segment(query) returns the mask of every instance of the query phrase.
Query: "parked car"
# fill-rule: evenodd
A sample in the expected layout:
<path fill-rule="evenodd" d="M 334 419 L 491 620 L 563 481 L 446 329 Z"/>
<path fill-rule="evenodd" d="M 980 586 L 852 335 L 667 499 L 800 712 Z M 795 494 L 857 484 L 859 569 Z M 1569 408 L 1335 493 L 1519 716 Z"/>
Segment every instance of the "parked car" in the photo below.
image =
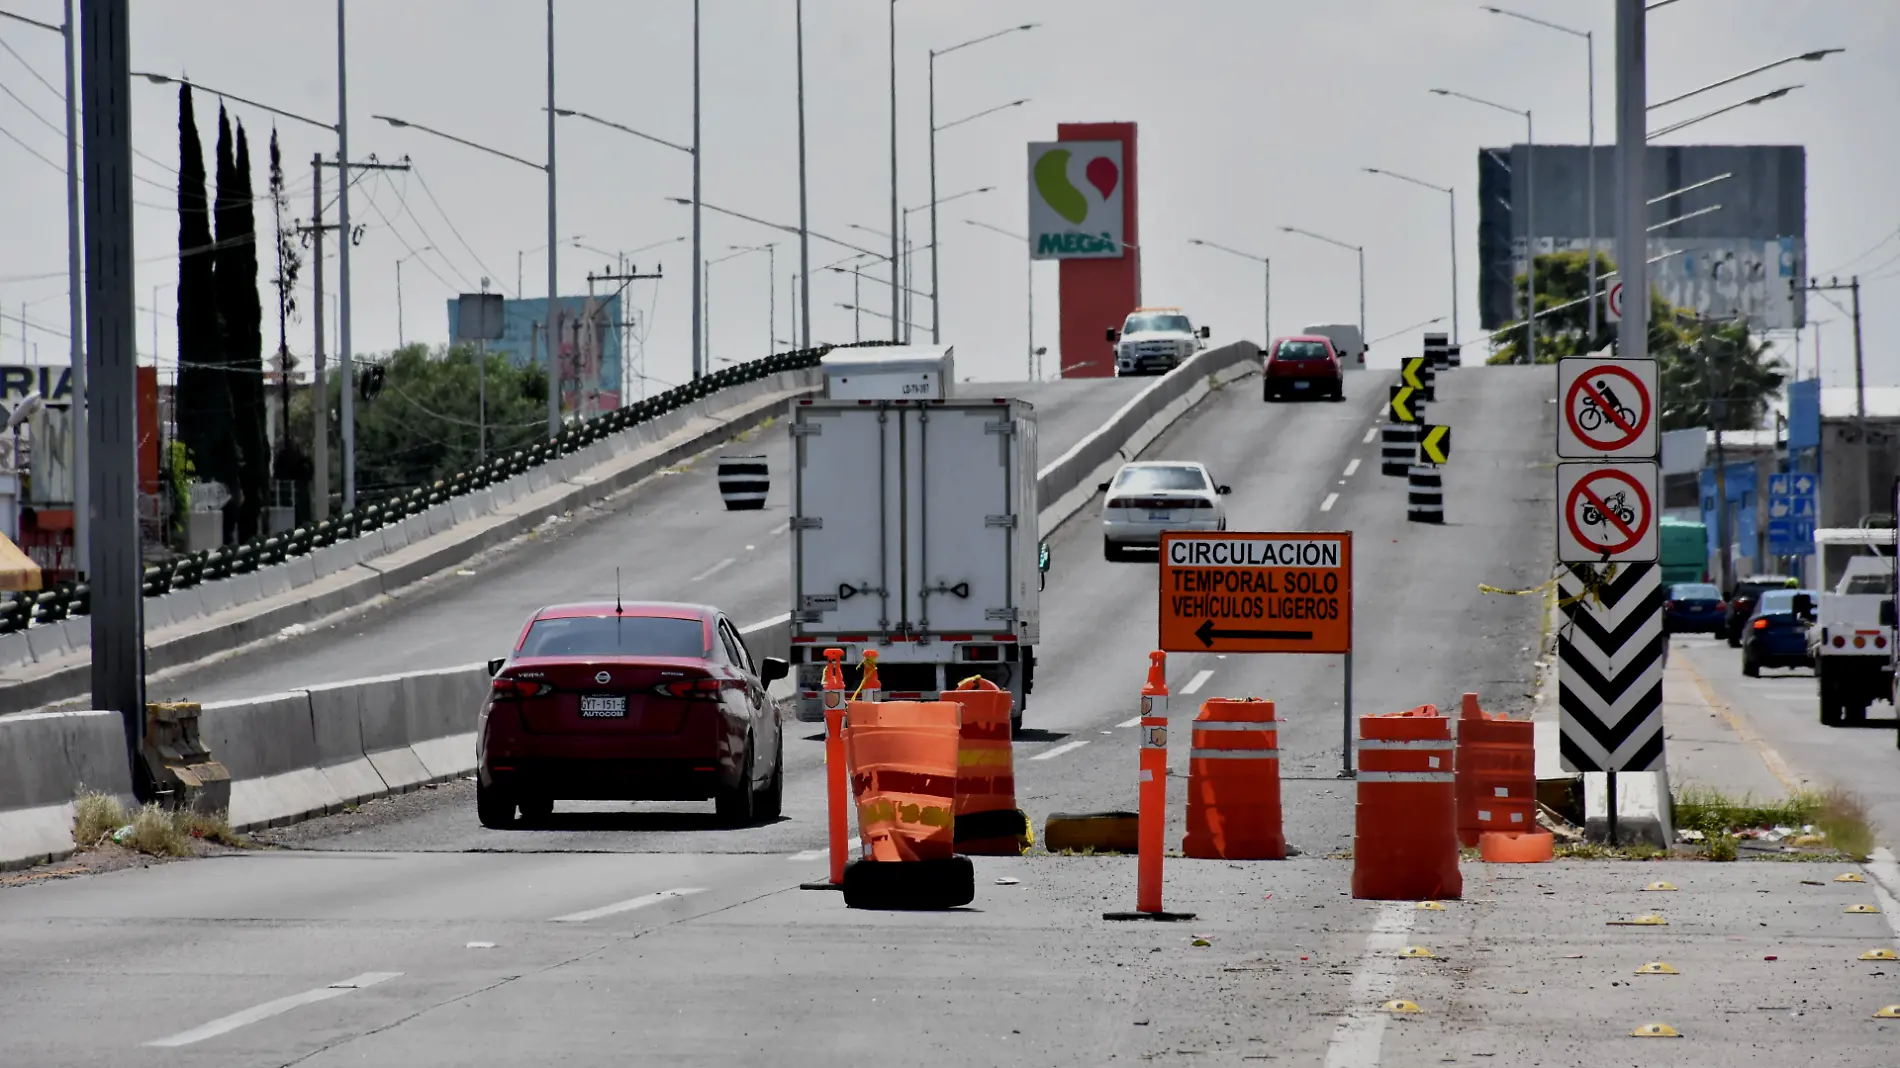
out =
<path fill-rule="evenodd" d="M 1765 590 L 1742 630 L 1741 645 L 1743 675 L 1757 678 L 1762 668 L 1792 668 L 1813 666 L 1808 640 L 1808 617 L 1812 616 L 1819 597 L 1815 590 L 1785 589 Z"/>
<path fill-rule="evenodd" d="M 1330 339 L 1317 335 L 1286 337 L 1273 341 L 1267 351 L 1263 365 L 1263 399 L 1268 402 L 1292 396 L 1324 397 L 1334 401 L 1343 400 L 1343 376 L 1340 358 Z"/>
<path fill-rule="evenodd" d="M 778 817 L 783 793 L 783 739 L 778 708 L 766 688 L 789 673 L 788 662 L 771 656 L 755 661 L 731 621 L 716 608 L 696 604 L 600 602 L 546 606 L 530 618 L 510 656 L 490 662 L 491 690 L 478 718 L 477 816 L 485 827 L 513 826 L 517 810 L 529 825 L 548 819 L 557 800 L 714 801 L 720 821 L 735 826 Z"/>
<path fill-rule="evenodd" d="M 1728 606 L 1715 585 L 1703 583 L 1671 585 L 1664 606 L 1664 625 L 1666 633 L 1691 633 L 1702 632 L 1719 636 L 1723 631 Z"/>
<path fill-rule="evenodd" d="M 1730 647 L 1740 647 L 1743 627 L 1748 624 L 1753 614 L 1756 601 L 1765 591 L 1791 589 L 1799 583 L 1796 579 L 1778 575 L 1756 575 L 1741 579 L 1733 585 L 1728 598 L 1728 611 L 1725 618 L 1725 636 Z"/>
<path fill-rule="evenodd" d="M 1226 530 L 1226 516 L 1220 497 L 1231 492 L 1230 486 L 1216 484 L 1202 464 L 1193 462 L 1138 462 L 1124 464 L 1112 480 L 1098 486 L 1106 496 L 1103 511 L 1104 557 L 1111 562 L 1125 560 L 1130 547 L 1157 548 L 1163 531 Z"/>

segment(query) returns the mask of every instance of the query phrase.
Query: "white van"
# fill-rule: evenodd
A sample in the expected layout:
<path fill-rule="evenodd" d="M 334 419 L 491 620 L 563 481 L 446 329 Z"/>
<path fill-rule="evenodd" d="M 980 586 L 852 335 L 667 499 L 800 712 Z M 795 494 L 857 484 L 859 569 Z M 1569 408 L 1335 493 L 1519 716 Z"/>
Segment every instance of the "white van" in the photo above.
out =
<path fill-rule="evenodd" d="M 1367 349 L 1358 326 L 1353 324 L 1316 324 L 1303 327 L 1302 335 L 1327 337 L 1339 356 L 1342 371 L 1366 369 L 1366 357 Z"/>

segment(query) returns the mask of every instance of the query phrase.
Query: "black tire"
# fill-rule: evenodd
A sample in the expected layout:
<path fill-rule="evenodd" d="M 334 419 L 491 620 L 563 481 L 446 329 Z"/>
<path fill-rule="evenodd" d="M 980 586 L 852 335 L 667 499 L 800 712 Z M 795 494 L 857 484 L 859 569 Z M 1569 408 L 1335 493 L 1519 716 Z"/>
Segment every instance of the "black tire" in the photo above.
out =
<path fill-rule="evenodd" d="M 967 856 L 956 855 L 945 859 L 907 862 L 881 862 L 856 859 L 847 864 L 842 888 L 847 908 L 898 910 L 940 910 L 964 906 L 974 900 L 974 866 Z"/>
<path fill-rule="evenodd" d="M 1752 657 L 1744 649 L 1741 669 L 1744 676 L 1754 678 L 1760 677 L 1761 671 L 1761 666 L 1757 660 Z"/>
<path fill-rule="evenodd" d="M 1125 550 L 1108 539 L 1104 539 L 1103 548 L 1105 560 L 1111 562 L 1122 562 L 1127 558 Z"/>
<path fill-rule="evenodd" d="M 1023 718 L 1023 713 L 1019 711 L 1012 713 L 1011 719 L 1011 727 L 1012 737 L 1018 736 L 1022 732 Z"/>
<path fill-rule="evenodd" d="M 1343 382 L 1335 384 L 1331 392 L 1331 400 L 1335 402 L 1343 402 L 1345 398 L 1343 390 Z"/>
<path fill-rule="evenodd" d="M 784 785 L 783 750 L 783 736 L 781 731 L 772 777 L 754 800 L 754 819 L 759 822 L 770 822 L 778 820 L 782 814 Z"/>
<path fill-rule="evenodd" d="M 719 822 L 726 827 L 744 827 L 755 821 L 754 806 L 756 795 L 752 782 L 754 766 L 754 753 L 752 739 L 748 736 L 743 764 L 737 785 L 733 787 L 721 787 L 715 797 L 716 813 Z"/>
<path fill-rule="evenodd" d="M 1725 636 L 1727 643 L 1731 648 L 1740 648 L 1741 644 L 1741 637 L 1739 631 L 1734 629 L 1728 629 Z"/>
<path fill-rule="evenodd" d="M 1821 725 L 1830 727 L 1839 726 L 1844 718 L 1844 705 L 1838 697 L 1836 684 L 1823 672 L 1817 668 L 1819 699 L 1819 717 Z"/>
<path fill-rule="evenodd" d="M 545 825 L 553 815 L 554 802 L 552 798 L 541 797 L 519 799 L 516 804 L 520 811 L 520 822 L 525 825 L 534 826 Z"/>
<path fill-rule="evenodd" d="M 482 826 L 493 829 L 507 829 L 514 826 L 516 806 L 514 798 L 497 786 L 484 785 L 478 778 L 476 803 L 478 819 Z"/>
<path fill-rule="evenodd" d="M 1275 393 L 1270 389 L 1263 389 L 1263 403 L 1271 403 L 1275 402 L 1277 398 Z"/>

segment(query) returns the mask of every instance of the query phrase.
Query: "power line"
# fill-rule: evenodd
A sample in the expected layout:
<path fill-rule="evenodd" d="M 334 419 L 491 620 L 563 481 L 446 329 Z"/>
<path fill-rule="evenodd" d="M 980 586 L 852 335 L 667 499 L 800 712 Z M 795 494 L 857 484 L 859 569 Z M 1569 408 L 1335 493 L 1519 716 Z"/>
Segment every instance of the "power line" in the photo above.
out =
<path fill-rule="evenodd" d="M 421 266 L 447 288 L 457 288 L 441 276 L 429 263 L 427 258 L 420 257 L 417 250 L 400 232 L 372 195 L 366 192 L 365 199 L 375 213 L 383 222 L 387 230 L 412 257 L 416 257 Z M 418 228 L 427 244 L 434 244 L 425 230 L 417 222 Z M 452 264 L 444 260 L 450 269 L 462 277 L 460 272 Z M 386 172 L 376 172 L 382 175 L 386 186 L 393 188 L 388 182 Z M 464 276 L 462 280 L 466 284 L 467 280 Z"/>
<path fill-rule="evenodd" d="M 423 191 L 463 248 L 467 251 L 488 277 L 496 281 L 497 288 L 501 288 L 499 282 L 501 275 L 488 266 L 468 243 L 434 196 L 421 171 L 414 167 L 412 162 L 412 171 Z M 522 295 L 517 291 L 516 298 L 520 299 Z M 409 207 L 404 199 L 405 211 Z M 403 199 L 398 191 L 399 200 Z"/>
<path fill-rule="evenodd" d="M 1818 273 L 1829 275 L 1834 275 L 1878 251 L 1888 243 L 1900 237 L 1900 228 L 1897 228 L 1860 254 L 1844 262 L 1840 266 Z M 1885 263 L 1891 263 L 1896 261 L 1891 259 Z M 1880 270 L 1879 266 L 1871 270 Z"/>

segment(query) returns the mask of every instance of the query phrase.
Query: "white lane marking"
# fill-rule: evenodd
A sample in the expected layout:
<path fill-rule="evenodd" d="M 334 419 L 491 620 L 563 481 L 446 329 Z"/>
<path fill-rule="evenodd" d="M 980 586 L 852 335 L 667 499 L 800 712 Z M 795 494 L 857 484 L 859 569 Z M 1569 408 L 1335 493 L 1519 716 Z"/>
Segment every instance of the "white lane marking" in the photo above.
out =
<path fill-rule="evenodd" d="M 486 941 L 467 942 L 465 948 L 470 949 L 489 949 L 496 948 L 497 943 Z"/>
<path fill-rule="evenodd" d="M 1117 724 L 1118 728 L 1130 728 L 1139 726 L 1141 717 L 1137 716 Z"/>
<path fill-rule="evenodd" d="M 1337 1025 L 1327 1050 L 1325 1068 L 1375 1068 L 1379 1063 L 1382 1041 L 1388 1018 L 1379 1006 L 1390 998 L 1397 979 L 1398 951 L 1402 949 L 1415 920 L 1416 909 L 1413 903 L 1392 902 L 1382 905 L 1350 988 L 1349 1002 Z"/>
<path fill-rule="evenodd" d="M 1338 492 L 1332 492 L 1327 495 L 1320 507 L 1320 511 L 1330 511 L 1333 506 L 1336 502 L 1339 496 Z"/>
<path fill-rule="evenodd" d="M 768 533 L 774 537 L 787 531 L 789 527 L 789 520 L 771 529 Z"/>
<path fill-rule="evenodd" d="M 829 847 L 805 850 L 787 856 L 787 860 L 795 862 L 807 862 L 827 857 L 829 853 Z M 853 837 L 847 841 L 847 852 L 858 850 L 861 844 L 859 837 Z"/>
<path fill-rule="evenodd" d="M 1214 671 L 1210 669 L 1205 669 L 1196 673 L 1179 691 L 1184 695 L 1192 695 L 1198 692 L 1201 688 L 1213 675 Z"/>
<path fill-rule="evenodd" d="M 1032 760 L 1047 760 L 1075 750 L 1087 744 L 1090 740 L 1084 739 L 1068 741 L 1047 751 L 1031 757 Z"/>
<path fill-rule="evenodd" d="M 718 573 L 736 562 L 735 558 L 728 557 L 689 579 L 689 583 L 697 583 Z"/>
<path fill-rule="evenodd" d="M 178 1047 L 197 1043 L 306 1005 L 340 997 L 353 991 L 375 985 L 400 976 L 401 972 L 372 972 L 363 974 L 322 987 L 270 1001 L 212 1021 L 196 1028 L 145 1043 L 149 1047 Z"/>
<path fill-rule="evenodd" d="M 1875 849 L 1864 867 L 1874 880 L 1873 887 L 1883 915 L 1895 936 L 1896 945 L 1900 945 L 1900 899 L 1900 865 L 1893 853 L 1883 846 Z"/>
<path fill-rule="evenodd" d="M 693 895 L 704 892 L 704 888 L 675 888 L 641 896 L 589 910 L 556 917 L 550 922 L 585 922 L 606 916 L 638 909 L 669 900 Z"/>
<path fill-rule="evenodd" d="M 1361 443 L 1370 443 L 1376 438 L 1380 428 L 1376 426 L 1368 430 Z"/>
<path fill-rule="evenodd" d="M 1355 457 L 1349 462 L 1344 471 L 1343 476 L 1348 478 L 1354 475 L 1362 463 L 1360 458 Z"/>
<path fill-rule="evenodd" d="M 778 615 L 741 628 L 740 633 L 742 637 L 750 636 L 771 628 L 789 623 L 789 613 L 782 613 Z"/>

